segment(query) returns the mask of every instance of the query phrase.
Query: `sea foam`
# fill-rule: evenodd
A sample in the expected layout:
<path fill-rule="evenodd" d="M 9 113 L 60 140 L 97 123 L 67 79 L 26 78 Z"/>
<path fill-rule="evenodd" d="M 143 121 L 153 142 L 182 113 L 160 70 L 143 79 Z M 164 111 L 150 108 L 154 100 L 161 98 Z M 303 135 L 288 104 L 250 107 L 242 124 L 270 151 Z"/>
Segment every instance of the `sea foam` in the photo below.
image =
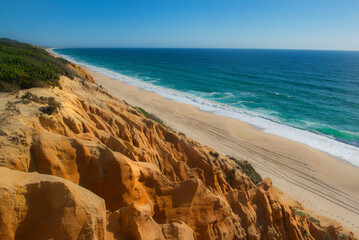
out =
<path fill-rule="evenodd" d="M 179 102 L 192 105 L 197 107 L 201 110 L 211 112 L 215 114 L 233 118 L 257 126 L 264 132 L 269 133 L 302 143 L 327 153 L 345 160 L 354 165 L 359 167 L 359 148 L 336 140 L 335 139 L 305 130 L 299 129 L 280 123 L 274 121 L 261 114 L 255 112 L 242 109 L 215 102 L 192 95 L 194 94 L 180 92 L 175 90 L 154 85 L 152 81 L 142 81 L 139 79 L 127 76 L 102 67 L 98 67 L 82 61 L 78 61 L 71 57 L 54 52 L 56 54 L 66 59 L 79 65 L 100 73 L 113 79 L 118 80 L 126 84 L 136 86 L 144 90 L 158 94 L 165 98 Z"/>

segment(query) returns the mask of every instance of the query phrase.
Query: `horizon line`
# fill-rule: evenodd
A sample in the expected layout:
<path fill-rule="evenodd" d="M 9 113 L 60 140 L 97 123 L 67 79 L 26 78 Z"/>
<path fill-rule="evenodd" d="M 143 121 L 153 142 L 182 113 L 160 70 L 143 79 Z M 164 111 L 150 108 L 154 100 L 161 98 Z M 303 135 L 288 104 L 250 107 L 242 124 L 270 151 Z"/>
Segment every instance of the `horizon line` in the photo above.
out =
<path fill-rule="evenodd" d="M 96 47 L 92 46 L 82 47 L 78 47 L 74 46 L 70 47 L 60 47 L 40 46 L 38 47 L 53 49 L 78 48 L 76 49 L 210 49 L 237 50 L 288 50 L 299 51 L 297 50 L 304 51 L 336 51 L 355 52 L 359 52 L 359 49 L 355 50 L 339 49 L 321 49 L 299 48 L 246 48 L 218 47 L 130 47 L 118 46 Z"/>

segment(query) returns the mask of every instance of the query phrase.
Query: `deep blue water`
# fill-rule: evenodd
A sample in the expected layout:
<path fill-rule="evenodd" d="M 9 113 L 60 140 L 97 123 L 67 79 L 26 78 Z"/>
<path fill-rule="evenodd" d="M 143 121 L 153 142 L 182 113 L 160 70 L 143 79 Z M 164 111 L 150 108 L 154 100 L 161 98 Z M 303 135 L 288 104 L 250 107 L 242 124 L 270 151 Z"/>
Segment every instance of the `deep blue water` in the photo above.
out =
<path fill-rule="evenodd" d="M 68 57 L 72 60 L 92 67 L 112 77 L 160 94 L 173 99 L 195 105 L 205 110 L 210 110 L 216 113 L 233 117 L 257 125 L 266 131 L 298 141 L 302 142 L 350 161 L 359 166 L 359 52 L 333 51 L 285 50 L 220 49 L 55 49 L 54 52 Z"/>

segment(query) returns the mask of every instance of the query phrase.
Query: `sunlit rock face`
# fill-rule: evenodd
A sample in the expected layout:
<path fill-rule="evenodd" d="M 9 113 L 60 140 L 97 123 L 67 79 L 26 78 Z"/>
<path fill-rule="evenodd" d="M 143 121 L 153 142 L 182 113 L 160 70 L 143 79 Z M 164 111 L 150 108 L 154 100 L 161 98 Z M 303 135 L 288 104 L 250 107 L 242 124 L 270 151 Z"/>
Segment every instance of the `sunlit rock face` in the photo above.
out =
<path fill-rule="evenodd" d="M 242 172 L 237 160 L 218 154 L 213 150 L 174 132 L 168 128 L 144 116 L 127 103 L 112 96 L 93 82 L 84 70 L 74 67 L 73 71 L 79 71 L 85 79 L 60 77 L 61 88 L 37 89 L 29 90 L 35 95 L 54 98 L 60 105 L 51 115 L 41 112 L 42 103 L 24 103 L 18 99 L 15 110 L 4 109 L 0 117 L 0 176 L 0 239 L 24 238 L 38 239 L 207 239 L 338 239 L 336 229 L 317 226 L 306 217 L 297 217 L 290 206 L 280 198 L 270 179 L 266 179 L 256 185 Z"/>

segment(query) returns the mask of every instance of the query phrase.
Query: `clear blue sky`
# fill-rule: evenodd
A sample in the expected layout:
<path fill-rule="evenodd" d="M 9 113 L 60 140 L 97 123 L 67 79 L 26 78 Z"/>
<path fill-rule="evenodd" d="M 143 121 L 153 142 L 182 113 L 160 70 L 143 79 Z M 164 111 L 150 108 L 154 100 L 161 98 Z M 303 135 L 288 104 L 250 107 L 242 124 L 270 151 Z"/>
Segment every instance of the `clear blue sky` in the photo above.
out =
<path fill-rule="evenodd" d="M 7 1 L 3 0 L 0 9 L 0 36 L 40 45 L 64 47 L 186 47 L 231 48 L 263 48 L 359 50 L 359 0 L 217 0 L 130 0 L 126 1 L 58 0 L 15 0 Z"/>

